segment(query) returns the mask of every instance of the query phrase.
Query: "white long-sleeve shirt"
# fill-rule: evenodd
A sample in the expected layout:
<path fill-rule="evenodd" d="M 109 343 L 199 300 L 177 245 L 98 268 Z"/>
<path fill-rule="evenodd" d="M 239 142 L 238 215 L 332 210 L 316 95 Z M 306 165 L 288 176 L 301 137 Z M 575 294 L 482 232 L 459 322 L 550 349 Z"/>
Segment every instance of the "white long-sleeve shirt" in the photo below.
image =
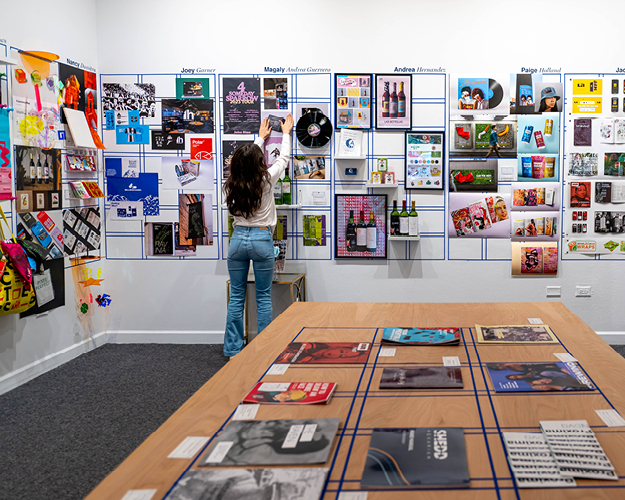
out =
<path fill-rule="evenodd" d="M 273 165 L 268 170 L 270 177 L 270 181 L 264 183 L 262 194 L 261 204 L 256 213 L 248 218 L 234 215 L 233 226 L 237 225 L 249 227 L 270 227 L 272 233 L 277 223 L 277 216 L 273 192 L 274 186 L 285 170 L 289 162 L 291 153 L 291 138 L 290 134 L 283 134 L 280 155 Z M 258 145 L 264 152 L 264 140 L 260 137 L 255 140 L 255 144 Z"/>

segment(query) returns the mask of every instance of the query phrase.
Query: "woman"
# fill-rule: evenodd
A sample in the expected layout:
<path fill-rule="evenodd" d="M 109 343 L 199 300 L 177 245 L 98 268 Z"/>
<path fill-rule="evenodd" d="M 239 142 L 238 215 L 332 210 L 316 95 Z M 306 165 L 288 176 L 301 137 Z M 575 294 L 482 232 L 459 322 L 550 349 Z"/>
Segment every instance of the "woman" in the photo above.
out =
<path fill-rule="evenodd" d="M 233 218 L 234 231 L 229 245 L 228 264 L 230 279 L 230 297 L 224 343 L 224 355 L 231 357 L 237 354 L 243 347 L 244 339 L 243 314 L 250 260 L 253 261 L 256 293 L 258 334 L 272 321 L 271 290 L 275 259 L 272 234 L 277 222 L 277 217 L 273 193 L 274 186 L 287 167 L 291 152 L 291 140 L 290 136 L 293 126 L 293 118 L 290 113 L 281 124 L 283 138 L 280 155 L 270 168 L 267 168 L 263 152 L 264 141 L 272 134 L 268 118 L 263 119 L 259 132 L 259 138 L 252 144 L 245 145 L 237 149 L 232 157 L 229 176 L 224 185 L 227 206 Z"/>
<path fill-rule="evenodd" d="M 541 98 L 540 105 L 538 111 L 539 113 L 548 112 L 558 112 L 557 105 L 557 101 L 561 98 L 556 92 L 554 87 L 549 86 L 542 89 L 541 94 Z"/>

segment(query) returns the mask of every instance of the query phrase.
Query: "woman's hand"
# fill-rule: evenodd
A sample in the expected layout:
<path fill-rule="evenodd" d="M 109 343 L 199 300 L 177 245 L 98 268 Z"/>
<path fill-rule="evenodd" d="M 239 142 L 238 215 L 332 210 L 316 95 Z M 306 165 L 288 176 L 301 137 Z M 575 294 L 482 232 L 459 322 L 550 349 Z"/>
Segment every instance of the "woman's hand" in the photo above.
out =
<path fill-rule="evenodd" d="M 294 122 L 292 114 L 289 113 L 283 122 L 281 122 L 281 126 L 283 134 L 290 134 L 293 128 Z"/>
<path fill-rule="evenodd" d="M 271 131 L 271 127 L 269 123 L 269 120 L 266 116 L 261 123 L 261 125 L 259 131 L 259 136 L 265 141 L 270 137 Z"/>

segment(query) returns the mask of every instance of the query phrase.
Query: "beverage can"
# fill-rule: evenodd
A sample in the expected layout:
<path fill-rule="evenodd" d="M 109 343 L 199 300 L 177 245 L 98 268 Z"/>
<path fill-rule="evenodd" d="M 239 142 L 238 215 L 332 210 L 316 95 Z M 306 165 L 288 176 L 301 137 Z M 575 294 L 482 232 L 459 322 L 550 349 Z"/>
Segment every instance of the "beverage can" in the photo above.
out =
<path fill-rule="evenodd" d="M 537 149 L 541 149 L 545 148 L 545 144 L 542 133 L 540 130 L 538 130 L 534 132 L 534 136 L 536 141 Z"/>
<path fill-rule="evenodd" d="M 551 119 L 546 119 L 545 123 L 544 134 L 545 137 L 549 137 L 552 135 L 553 127 L 553 120 Z"/>
<path fill-rule="evenodd" d="M 526 143 L 528 144 L 530 143 L 533 130 L 533 126 L 529 125 L 527 125 L 524 130 L 524 132 L 521 140 Z"/>

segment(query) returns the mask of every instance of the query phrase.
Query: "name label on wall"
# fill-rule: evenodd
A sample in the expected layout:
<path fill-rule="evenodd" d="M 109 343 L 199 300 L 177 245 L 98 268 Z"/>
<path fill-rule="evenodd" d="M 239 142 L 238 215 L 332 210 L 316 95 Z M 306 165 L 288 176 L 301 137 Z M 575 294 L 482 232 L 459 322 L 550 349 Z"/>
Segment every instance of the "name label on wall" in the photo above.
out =
<path fill-rule="evenodd" d="M 528 68 L 522 67 L 521 69 L 521 73 L 528 73 L 532 74 L 539 73 L 559 73 L 561 72 L 561 68 L 554 68 L 548 67 L 546 68 L 542 67 L 538 69 L 536 68 Z"/>
<path fill-rule="evenodd" d="M 83 63 L 71 60 L 72 59 L 67 58 L 66 60 L 67 64 L 75 67 L 81 69 L 91 72 L 96 73 L 96 69 L 90 66 L 88 66 Z"/>
<path fill-rule="evenodd" d="M 215 69 L 194 68 L 181 68 L 183 69 L 179 72 L 182 74 L 191 74 L 210 73 L 214 73 Z"/>
<path fill-rule="evenodd" d="M 394 72 L 405 73 L 445 73 L 445 68 L 440 67 L 434 68 L 416 67 L 395 67 Z"/>

